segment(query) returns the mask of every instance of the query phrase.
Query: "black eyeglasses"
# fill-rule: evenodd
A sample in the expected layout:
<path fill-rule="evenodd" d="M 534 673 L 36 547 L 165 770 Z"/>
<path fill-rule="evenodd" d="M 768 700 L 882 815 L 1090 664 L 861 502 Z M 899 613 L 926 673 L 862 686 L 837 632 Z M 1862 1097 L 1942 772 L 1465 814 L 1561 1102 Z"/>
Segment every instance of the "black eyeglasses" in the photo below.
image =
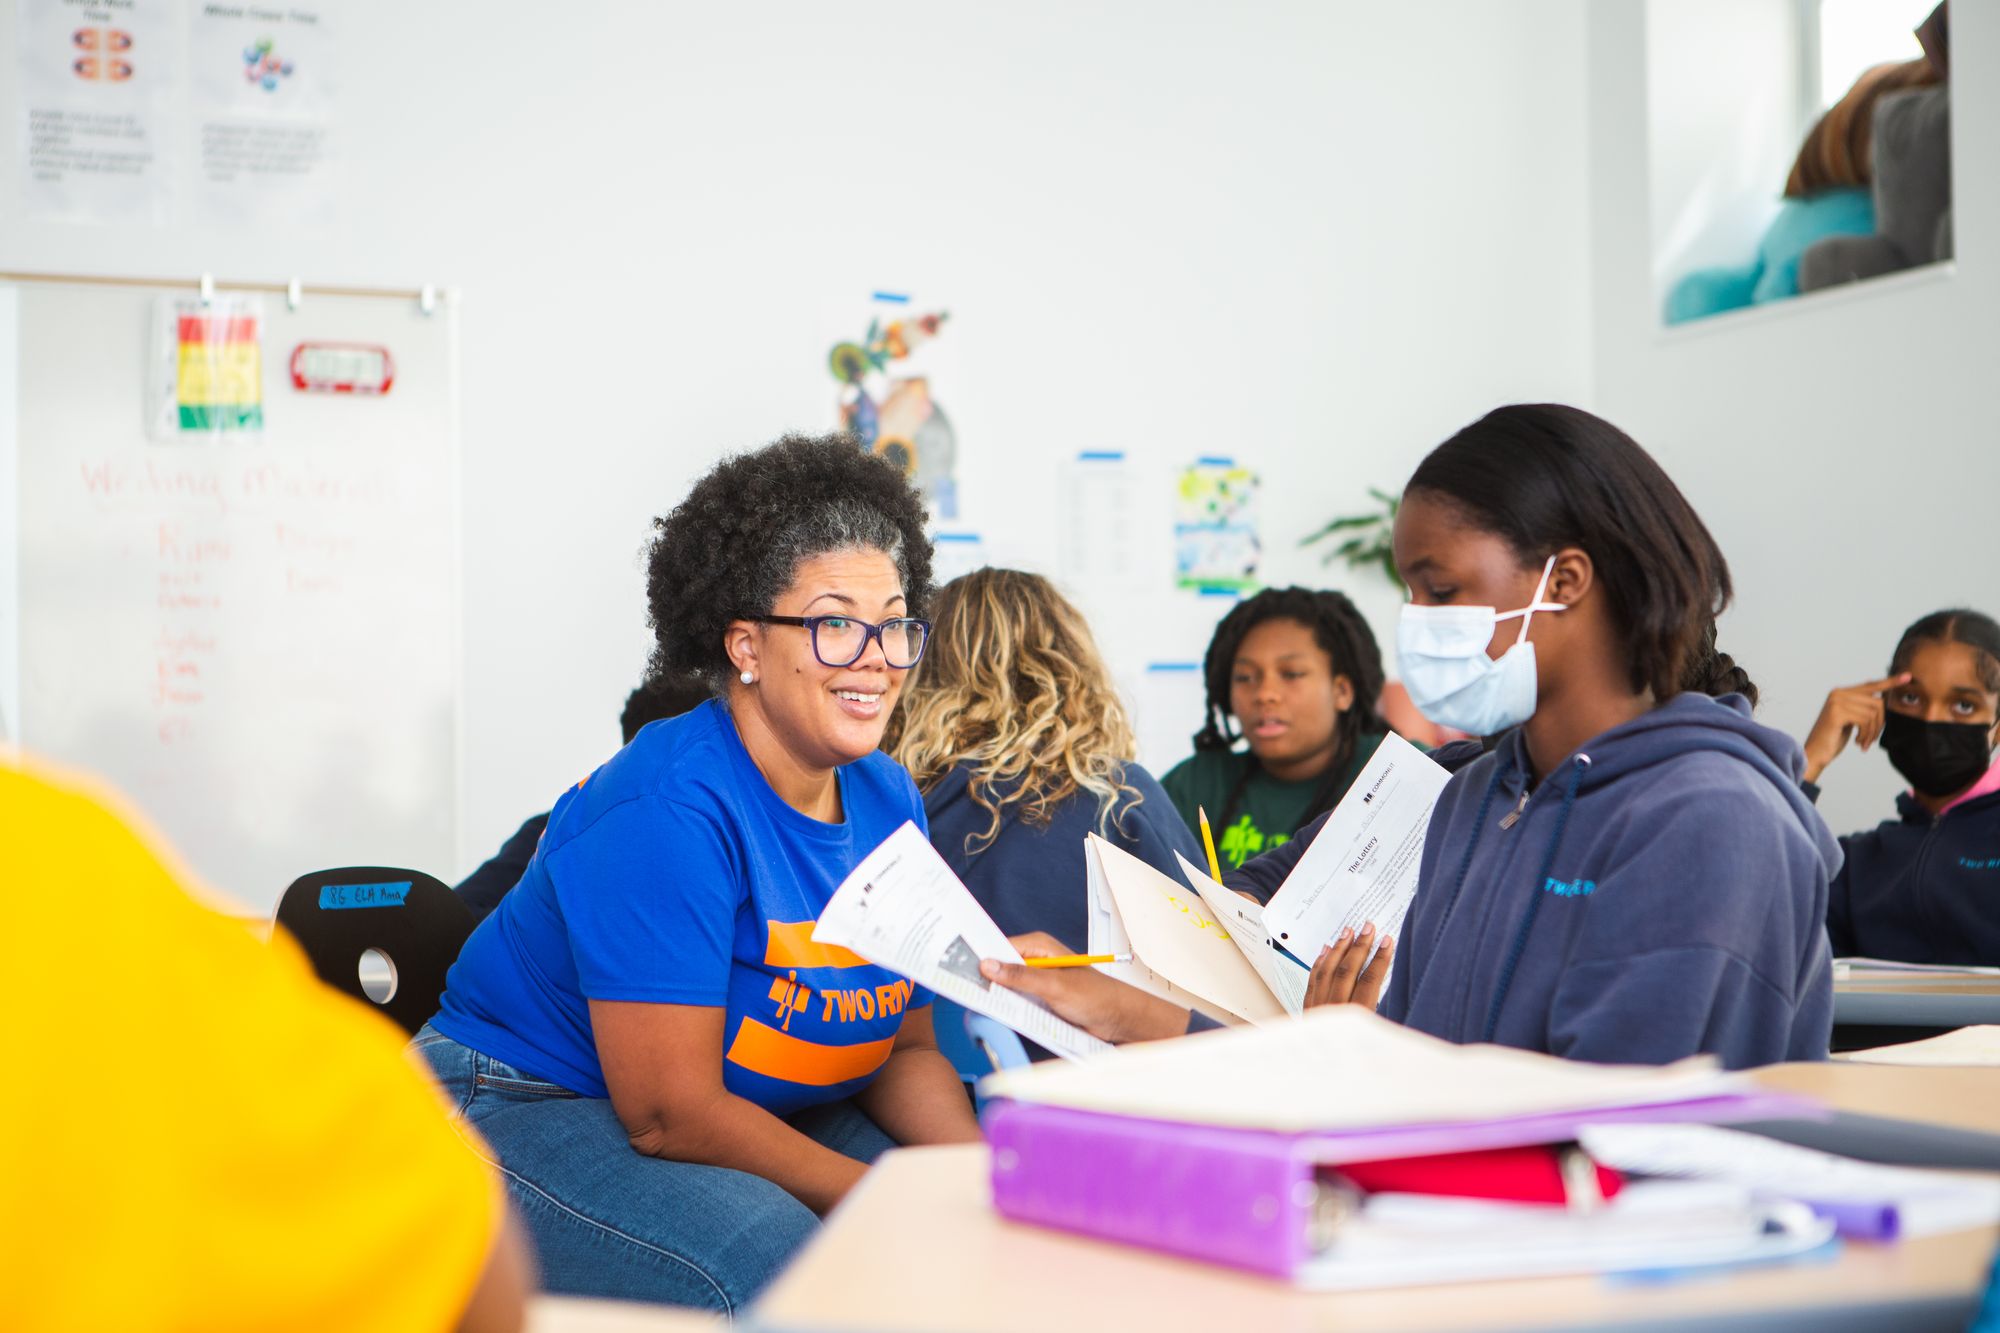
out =
<path fill-rule="evenodd" d="M 888 666 L 899 669 L 913 668 L 921 657 L 931 628 L 926 620 L 906 617 L 893 618 L 874 625 L 851 616 L 827 615 L 801 617 L 766 615 L 748 618 L 759 623 L 799 626 L 809 629 L 815 658 L 825 667 L 840 668 L 853 665 L 863 655 L 871 638 L 879 642 Z"/>

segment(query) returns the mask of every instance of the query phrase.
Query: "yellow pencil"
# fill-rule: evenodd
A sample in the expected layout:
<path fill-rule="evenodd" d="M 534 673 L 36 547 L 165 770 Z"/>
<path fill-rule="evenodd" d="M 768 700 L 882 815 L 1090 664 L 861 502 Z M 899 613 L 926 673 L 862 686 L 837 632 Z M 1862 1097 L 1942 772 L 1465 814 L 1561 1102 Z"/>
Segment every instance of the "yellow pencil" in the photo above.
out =
<path fill-rule="evenodd" d="M 1132 961 L 1132 954 L 1092 954 L 1028 958 L 1024 960 L 1026 966 L 1033 968 L 1061 968 L 1113 963 L 1128 963 Z"/>
<path fill-rule="evenodd" d="M 1212 877 L 1219 883 L 1222 881 L 1222 875 L 1209 823 L 1204 810 L 1198 806 L 1198 815 L 1203 843 Z"/>

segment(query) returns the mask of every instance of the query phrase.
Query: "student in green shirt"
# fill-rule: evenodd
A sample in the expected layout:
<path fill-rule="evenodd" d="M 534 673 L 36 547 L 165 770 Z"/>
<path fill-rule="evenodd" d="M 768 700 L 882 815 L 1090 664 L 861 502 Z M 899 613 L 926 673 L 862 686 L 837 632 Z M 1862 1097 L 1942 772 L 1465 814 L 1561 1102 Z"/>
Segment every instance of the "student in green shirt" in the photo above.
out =
<path fill-rule="evenodd" d="M 1238 604 L 1219 624 L 1204 658 L 1208 716 L 1194 740 L 1195 754 L 1167 773 L 1162 784 L 1189 827 L 1197 828 L 1197 808 L 1208 812 L 1220 861 L 1228 869 L 1289 840 L 1300 827 L 1338 802 L 1389 729 L 1377 710 L 1385 675 L 1374 635 L 1351 601 L 1340 592 L 1293 587 L 1265 590 Z"/>

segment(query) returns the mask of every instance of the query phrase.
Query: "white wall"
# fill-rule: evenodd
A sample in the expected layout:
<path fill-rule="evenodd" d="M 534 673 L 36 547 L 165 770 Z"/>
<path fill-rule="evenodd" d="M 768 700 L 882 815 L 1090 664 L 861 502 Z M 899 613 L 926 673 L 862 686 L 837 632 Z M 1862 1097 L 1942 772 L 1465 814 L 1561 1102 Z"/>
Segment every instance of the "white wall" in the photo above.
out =
<path fill-rule="evenodd" d="M 719 453 L 832 422 L 826 348 L 855 331 L 872 290 L 901 290 L 952 309 L 953 382 L 936 386 L 958 429 L 969 524 L 1033 553 L 1056 550 L 1058 465 L 1082 447 L 1123 447 L 1160 479 L 1201 453 L 1231 453 L 1266 473 L 1271 578 L 1318 578 L 1318 559 L 1293 544 L 1327 516 L 1363 504 L 1368 484 L 1396 488 L 1427 447 L 1503 400 L 1588 398 L 1590 363 L 1582 0 L 1464 0 L 1412 10 L 1384 3 L 877 5 L 861 11 L 815 4 L 519 6 L 336 3 L 348 179 L 341 226 L 308 234 L 19 224 L 18 139 L 0 135 L 1 267 L 459 285 L 463 290 L 467 867 L 611 749 L 617 709 L 647 653 L 639 556 L 649 525 Z M 1165 626 L 1106 621 L 1102 631 L 1128 680 L 1136 662 L 1200 647 L 1219 608 L 1210 601 Z M 1380 633 L 1393 627 L 1387 586 L 1365 598 Z M 0 22 L 0 80 L 12 79 L 13 22 Z"/>
<path fill-rule="evenodd" d="M 1901 628 L 1925 612 L 1948 605 L 2000 606 L 1995 500 L 2000 491 L 2000 180 L 2000 5 L 1954 5 L 1952 67 L 1957 262 L 1663 331 L 1649 275 L 1647 101 L 1672 97 L 1672 89 L 1648 88 L 1644 0 L 1603 0 L 1589 10 L 1590 179 L 1593 202 L 1593 298 L 1597 408 L 1658 455 L 1704 517 L 1730 559 L 1739 594 L 1720 639 L 1765 690 L 1761 717 L 1803 738 L 1829 688 L 1879 676 Z M 1837 831 L 1859 828 L 1890 816 L 1898 779 L 1878 754 L 1845 756 L 1827 775 L 1821 808 Z"/>

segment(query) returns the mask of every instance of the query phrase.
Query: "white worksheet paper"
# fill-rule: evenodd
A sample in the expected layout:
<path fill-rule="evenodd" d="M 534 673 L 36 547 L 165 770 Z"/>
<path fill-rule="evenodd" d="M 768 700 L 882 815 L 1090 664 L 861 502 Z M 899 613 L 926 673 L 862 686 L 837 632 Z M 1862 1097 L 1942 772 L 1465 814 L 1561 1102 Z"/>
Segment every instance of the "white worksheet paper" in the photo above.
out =
<path fill-rule="evenodd" d="M 1621 1124 L 1583 1125 L 1578 1136 L 1586 1152 L 1600 1164 L 1628 1173 L 1729 1182 L 1772 1197 L 1822 1204 L 1863 1203 L 1896 1206 L 1901 1237 L 1911 1238 L 2000 1222 L 2000 1181 L 1983 1174 L 1892 1167 L 1844 1158 L 1720 1126 L 1701 1124 Z"/>
<path fill-rule="evenodd" d="M 1137 857 L 1093 835 L 1087 840 L 1087 854 L 1096 864 L 1138 966 L 1189 998 L 1166 997 L 1179 1004 L 1194 1002 L 1219 1021 L 1264 1021 L 1284 1017 L 1284 1008 L 1243 955 L 1226 922 L 1194 891 Z"/>
<path fill-rule="evenodd" d="M 1222 886 L 1176 851 L 1175 855 L 1184 878 L 1221 922 L 1246 959 L 1288 1014 L 1294 1016 L 1303 1011 L 1309 972 L 1272 948 L 1263 907 Z"/>
<path fill-rule="evenodd" d="M 1202 1007 L 1201 999 L 1155 972 L 1138 956 L 1108 883 L 1102 860 L 1091 836 L 1085 838 L 1087 925 L 1086 954 L 1131 956 L 1134 961 L 1094 965 L 1098 971 L 1181 1006 Z"/>
<path fill-rule="evenodd" d="M 1374 923 L 1378 940 L 1383 936 L 1399 937 L 1404 917 L 1416 891 L 1424 839 L 1433 809 L 1450 774 L 1403 738 L 1388 734 L 1263 912 L 1265 927 L 1296 956 L 1308 962 L 1343 929 Z"/>
<path fill-rule="evenodd" d="M 1053 1014 L 1023 994 L 990 984 L 978 971 L 982 959 L 1019 963 L 1019 954 L 913 822 L 907 822 L 866 857 L 844 881 L 821 914 L 812 936 L 815 941 L 847 948 L 872 963 L 894 971 L 952 1001 L 1002 1023 L 1059 1055 L 1078 1060 L 1110 1051 L 1112 1047 Z"/>

